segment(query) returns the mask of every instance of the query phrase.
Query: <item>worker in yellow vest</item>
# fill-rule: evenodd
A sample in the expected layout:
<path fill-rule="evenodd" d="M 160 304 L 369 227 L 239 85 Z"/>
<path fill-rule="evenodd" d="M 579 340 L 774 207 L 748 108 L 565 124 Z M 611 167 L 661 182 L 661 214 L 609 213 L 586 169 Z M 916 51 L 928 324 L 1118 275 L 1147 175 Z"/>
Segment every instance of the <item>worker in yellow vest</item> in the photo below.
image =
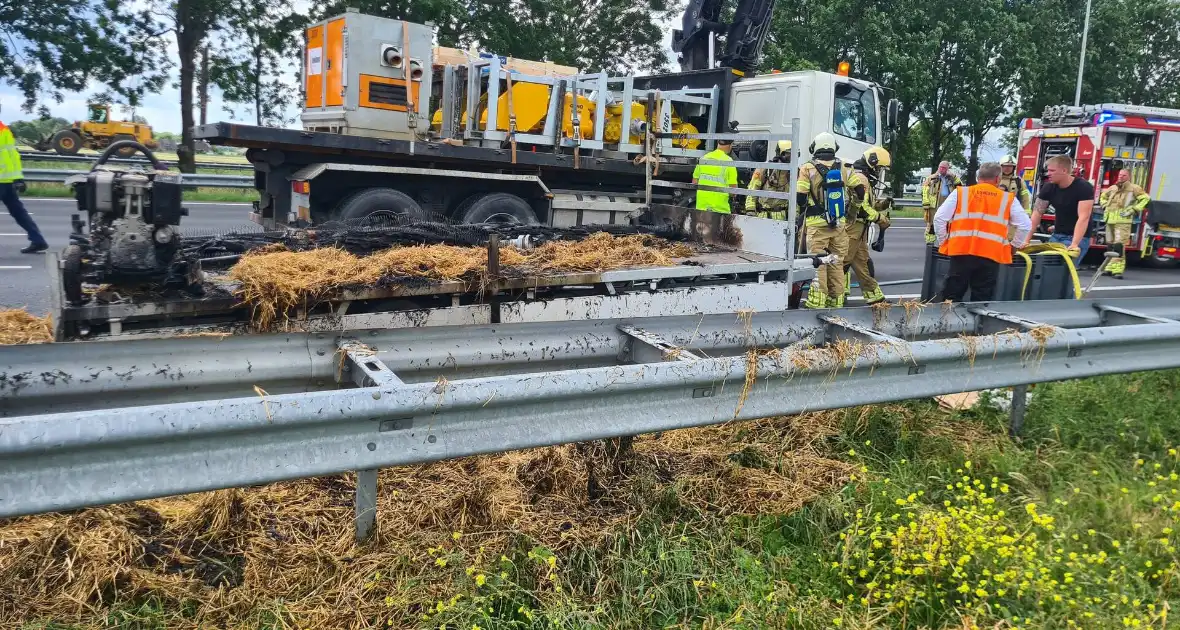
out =
<path fill-rule="evenodd" d="M 746 196 L 745 209 L 746 213 L 760 217 L 783 221 L 787 219 L 789 207 L 789 201 L 785 199 L 758 198 L 753 196 Z M 785 170 L 761 169 L 755 169 L 747 188 L 752 191 L 763 190 L 782 193 L 787 193 L 789 189 L 789 172 Z M 792 144 L 790 140 L 782 140 L 777 143 L 775 156 L 771 162 L 790 164 Z"/>
<path fill-rule="evenodd" d="M 808 149 L 812 159 L 800 166 L 796 190 L 798 208 L 803 208 L 808 254 L 835 256 L 833 263 L 819 266 L 815 280 L 808 290 L 804 308 L 838 308 L 843 306 L 845 285 L 843 265 L 847 256 L 848 240 L 846 230 L 846 180 L 843 167 L 836 155 L 838 148 L 834 134 L 822 131 L 814 139 Z"/>
<path fill-rule="evenodd" d="M 28 254 L 41 252 L 48 249 L 48 245 L 18 195 L 25 190 L 20 154 L 17 149 L 15 139 L 11 131 L 4 123 L 0 121 L 0 203 L 3 203 L 14 220 L 26 233 L 30 244 L 19 251 Z"/>
<path fill-rule="evenodd" d="M 738 181 L 736 167 L 715 164 L 701 163 L 694 168 L 692 183 L 701 186 L 723 188 L 736 188 Z M 699 210 L 730 214 L 730 196 L 728 192 L 717 192 L 702 190 L 696 190 L 696 209 Z M 718 140 L 716 149 L 699 158 L 703 162 L 722 162 L 731 161 L 732 140 Z"/>
<path fill-rule="evenodd" d="M 844 272 L 846 276 L 845 295 L 851 293 L 851 273 L 856 274 L 864 301 L 868 306 L 884 301 L 885 297 L 869 268 L 869 258 L 868 227 L 870 223 L 878 223 L 883 229 L 890 224 L 884 212 L 892 201 L 888 199 L 877 200 L 874 191 L 874 183 L 883 180 L 883 171 L 891 167 L 891 156 L 887 150 L 879 146 L 873 146 L 853 163 L 850 171 L 847 175 L 847 186 L 849 195 L 846 230 L 848 242 L 848 250 Z"/>
<path fill-rule="evenodd" d="M 1126 267 L 1125 248 L 1130 245 L 1132 225 L 1136 216 L 1144 210 L 1150 201 L 1150 197 L 1143 188 L 1131 182 L 1129 170 L 1119 170 L 1116 179 L 1116 184 L 1107 188 L 1101 193 L 1100 202 L 1103 208 L 1106 227 L 1106 244 L 1120 256 L 1111 260 L 1108 264 L 1105 273 L 1122 280 Z"/>
<path fill-rule="evenodd" d="M 962 181 L 955 173 L 950 170 L 950 162 L 943 160 L 939 165 L 936 172 L 931 174 L 924 182 L 922 190 L 922 204 L 926 229 L 925 239 L 927 244 L 932 244 L 936 242 L 933 220 L 936 210 L 940 207 L 956 188 L 962 185 Z"/>
<path fill-rule="evenodd" d="M 942 287 L 933 301 L 962 301 L 969 290 L 972 301 L 991 301 L 993 297 L 1001 265 L 1011 264 L 1014 247 L 1013 243 L 1024 243 L 1032 226 L 1030 218 L 1013 193 L 999 189 L 1001 166 L 997 162 L 981 164 L 976 173 L 978 183 L 974 186 L 954 188 L 938 209 L 933 220 L 940 254 L 950 257 L 950 269 Z M 1009 239 L 1010 228 L 1015 228 L 1014 239 Z"/>

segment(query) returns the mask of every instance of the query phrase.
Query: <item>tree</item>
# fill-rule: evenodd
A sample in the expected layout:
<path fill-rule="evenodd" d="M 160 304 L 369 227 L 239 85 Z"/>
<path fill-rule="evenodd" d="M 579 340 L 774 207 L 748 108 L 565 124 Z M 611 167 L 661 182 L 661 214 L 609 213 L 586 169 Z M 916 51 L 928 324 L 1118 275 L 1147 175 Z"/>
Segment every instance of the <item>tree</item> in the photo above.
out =
<path fill-rule="evenodd" d="M 278 0 L 258 0 L 242 4 L 227 17 L 228 25 L 239 36 L 229 40 L 211 57 L 210 82 L 220 88 L 227 112 L 233 113 L 230 103 L 246 103 L 252 108 L 257 126 L 280 126 L 289 122 L 285 111 L 298 92 L 290 87 L 282 77 L 283 61 L 289 59 L 298 59 L 301 53 L 299 40 L 295 36 L 307 21 L 307 17 L 291 11 L 289 3 Z"/>
<path fill-rule="evenodd" d="M 25 97 L 23 108 L 30 113 L 40 98 L 47 97 L 61 103 L 64 91 L 82 91 L 93 80 L 105 84 L 132 103 L 138 103 L 144 93 L 157 91 L 163 82 L 163 68 L 156 53 L 158 46 L 145 16 L 127 9 L 117 0 L 0 0 L 0 81 L 18 88 Z"/>
<path fill-rule="evenodd" d="M 1008 118 L 1007 114 L 1015 104 L 1015 93 L 1020 69 L 1024 66 L 1029 36 L 1026 25 L 1021 23 L 1014 11 L 1001 0 L 974 0 L 957 15 L 965 20 L 960 26 L 960 45 L 963 49 L 965 61 L 955 91 L 960 95 L 963 120 L 961 131 L 966 137 L 969 155 L 967 167 L 968 180 L 974 184 L 974 173 L 978 169 L 980 148 L 987 134 Z"/>

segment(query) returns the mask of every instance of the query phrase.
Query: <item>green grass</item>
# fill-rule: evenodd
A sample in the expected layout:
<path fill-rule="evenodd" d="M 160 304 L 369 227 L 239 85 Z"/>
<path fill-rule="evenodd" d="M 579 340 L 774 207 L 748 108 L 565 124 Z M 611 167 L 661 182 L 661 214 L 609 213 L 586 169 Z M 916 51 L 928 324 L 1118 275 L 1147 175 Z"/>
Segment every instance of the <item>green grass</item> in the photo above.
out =
<path fill-rule="evenodd" d="M 633 498 L 645 506 L 634 524 L 597 540 L 554 552 L 519 534 L 502 554 L 460 544 L 431 550 L 424 567 L 390 567 L 388 577 L 375 576 L 366 586 L 393 607 L 411 603 L 420 628 L 560 628 L 1055 628 L 1167 627 L 1166 610 L 1180 603 L 1174 529 L 1180 529 L 1180 414 L 1174 413 L 1180 371 L 1165 371 L 1036 386 L 1021 441 L 1006 438 L 1006 415 L 989 407 L 950 415 L 928 400 L 842 411 L 836 433 L 819 442 L 824 455 L 851 463 L 859 472 L 796 512 L 733 517 L 683 500 L 684 487 L 633 480 Z M 102 622 L 123 630 L 174 627 L 190 617 L 146 600 L 113 605 Z M 239 620 L 241 628 L 295 627 L 300 616 L 280 605 Z M 762 467 L 775 464 L 742 457 L 735 446 L 735 475 L 745 466 Z M 368 627 L 385 627 L 378 618 Z"/>
<path fill-rule="evenodd" d="M 919 208 L 910 208 L 895 208 L 889 213 L 892 218 L 921 218 L 924 216 L 923 211 Z"/>

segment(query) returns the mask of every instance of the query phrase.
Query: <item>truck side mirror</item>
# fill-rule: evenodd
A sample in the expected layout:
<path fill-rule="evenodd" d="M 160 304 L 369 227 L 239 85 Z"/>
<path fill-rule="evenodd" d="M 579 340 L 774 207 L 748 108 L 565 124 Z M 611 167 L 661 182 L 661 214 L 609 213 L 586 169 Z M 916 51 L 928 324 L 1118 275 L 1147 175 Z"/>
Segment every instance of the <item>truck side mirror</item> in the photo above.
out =
<path fill-rule="evenodd" d="M 888 101 L 886 112 L 886 128 L 890 130 L 896 130 L 898 126 L 898 122 L 900 103 L 899 99 L 893 98 Z"/>

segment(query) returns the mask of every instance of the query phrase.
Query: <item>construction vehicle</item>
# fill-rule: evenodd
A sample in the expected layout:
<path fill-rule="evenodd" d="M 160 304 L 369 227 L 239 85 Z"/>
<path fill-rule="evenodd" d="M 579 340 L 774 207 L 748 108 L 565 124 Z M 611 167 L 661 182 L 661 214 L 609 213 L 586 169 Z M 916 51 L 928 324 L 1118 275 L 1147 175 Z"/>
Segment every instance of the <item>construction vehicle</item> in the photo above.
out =
<path fill-rule="evenodd" d="M 1147 210 L 1136 217 L 1132 227 L 1131 243 L 1126 249 L 1129 258 L 1158 266 L 1174 266 L 1180 259 L 1180 109 L 1118 104 L 1078 106 L 1049 106 L 1040 119 L 1022 119 L 1019 130 L 1017 169 L 1034 195 L 1044 178 L 1046 160 L 1056 155 L 1067 155 L 1075 161 L 1075 175 L 1094 184 L 1096 198 L 1091 220 L 1095 225 L 1093 241 L 1087 259 L 1100 262 L 1106 249 L 1103 212 L 1098 199 L 1103 189 L 1114 184 L 1121 170 L 1129 171 L 1131 180 L 1148 191 L 1152 198 Z M 1047 213 L 1038 231 L 1049 231 L 1054 219 L 1052 213 Z"/>
<path fill-rule="evenodd" d="M 357 218 L 379 213 L 441 216 L 457 222 L 545 223 L 559 226 L 620 222 L 650 197 L 676 205 L 692 205 L 692 194 L 683 188 L 651 192 L 649 170 L 661 181 L 687 185 L 697 160 L 714 146 L 713 133 L 783 134 L 794 125 L 796 154 L 801 156 L 813 135 L 827 130 L 839 135 L 841 157 L 850 162 L 872 145 L 885 143 L 896 122 L 897 100 L 887 100 L 883 87 L 839 73 L 804 71 L 750 76 L 764 37 L 751 21 L 766 20 L 773 2 L 743 2 L 731 25 L 709 23 L 677 40 L 684 72 L 647 76 L 611 76 L 604 72 L 569 74 L 533 61 L 533 68 L 489 54 L 440 54 L 432 48 L 433 27 L 349 12 L 308 27 L 301 75 L 305 94 L 301 130 L 265 128 L 224 122 L 198 127 L 195 136 L 212 144 L 244 147 L 255 169 L 260 200 L 250 218 L 267 228 Z M 768 158 L 765 139 L 741 137 L 734 145 L 739 168 L 751 169 Z M 730 32 L 723 57 L 735 67 L 714 67 L 711 53 L 717 32 Z M 717 6 L 719 2 L 695 2 L 688 11 Z M 650 148 L 641 144 L 647 127 L 654 131 Z"/>
<path fill-rule="evenodd" d="M 74 155 L 83 149 L 102 150 L 116 142 L 125 141 L 134 141 L 150 149 L 157 148 L 150 125 L 132 122 L 111 120 L 110 104 L 93 103 L 88 105 L 89 116 L 87 121 L 75 121 L 72 126 L 58 131 L 49 139 L 44 139 L 33 147 L 40 151 L 52 150 L 61 155 Z M 130 157 L 135 151 L 129 144 L 117 154 L 121 157 Z"/>

